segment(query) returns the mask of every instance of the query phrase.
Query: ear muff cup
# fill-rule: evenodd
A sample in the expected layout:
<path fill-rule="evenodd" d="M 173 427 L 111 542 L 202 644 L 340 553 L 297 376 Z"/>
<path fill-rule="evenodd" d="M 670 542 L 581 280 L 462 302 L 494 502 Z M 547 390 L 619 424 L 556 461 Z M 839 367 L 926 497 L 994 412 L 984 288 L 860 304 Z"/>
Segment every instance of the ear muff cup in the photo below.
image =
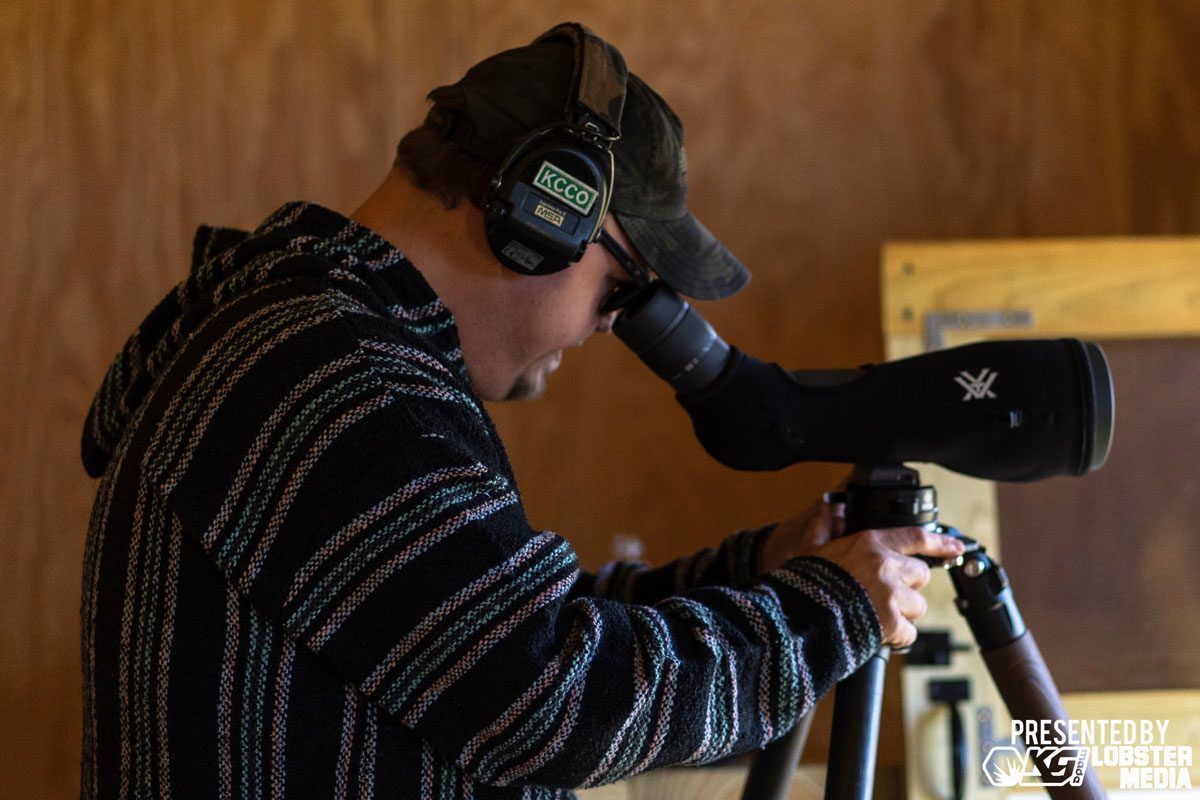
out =
<path fill-rule="evenodd" d="M 526 276 L 558 273 L 583 256 L 588 244 L 599 238 L 611 198 L 615 167 L 611 146 L 619 139 L 628 75 L 623 57 L 583 25 L 565 22 L 537 38 L 536 44 L 562 38 L 570 42 L 573 55 L 571 84 L 561 120 L 533 131 L 504 157 L 491 181 L 485 205 L 485 234 L 493 255 L 506 267 Z M 447 137 L 455 130 L 455 115 L 444 114 L 434 120 Z"/>
<path fill-rule="evenodd" d="M 525 275 L 547 275 L 563 270 L 582 256 L 588 244 L 598 236 L 606 213 L 610 194 L 611 154 L 563 124 L 534 134 L 512 154 L 493 180 L 485 206 L 486 236 L 493 254 L 504 266 Z"/>

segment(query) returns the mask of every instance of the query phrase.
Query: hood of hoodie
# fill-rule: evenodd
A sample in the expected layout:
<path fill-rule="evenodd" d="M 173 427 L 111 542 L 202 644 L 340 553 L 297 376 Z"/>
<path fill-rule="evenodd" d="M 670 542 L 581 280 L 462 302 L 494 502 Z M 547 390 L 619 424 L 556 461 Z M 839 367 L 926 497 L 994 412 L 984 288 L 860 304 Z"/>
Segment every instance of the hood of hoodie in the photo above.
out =
<path fill-rule="evenodd" d="M 190 274 L 160 301 L 129 338 L 109 367 L 88 411 L 81 442 L 82 460 L 87 473 L 94 478 L 102 475 L 131 418 L 146 398 L 155 382 L 194 329 L 213 310 L 215 289 L 228 275 L 221 265 L 228 265 L 233 259 L 218 257 L 230 252 L 249 238 L 249 232 L 239 229 L 202 225 L 194 236 Z"/>
<path fill-rule="evenodd" d="M 369 284 L 388 308 L 387 298 L 398 299 L 392 289 L 403 286 L 402 296 L 438 306 L 448 320 L 437 336 L 448 351 L 458 344 L 452 319 L 428 285 L 395 248 L 381 236 L 337 213 L 313 203 L 291 202 L 277 210 L 252 232 L 226 227 L 200 226 L 194 237 L 190 272 L 146 317 L 110 365 L 88 411 L 81 442 L 81 457 L 88 475 L 100 478 L 130 423 L 160 377 L 191 336 L 218 307 L 260 285 L 284 277 L 290 263 L 293 270 L 309 274 L 337 269 L 355 272 L 360 283 Z M 318 256 L 301 260 L 286 256 Z"/>

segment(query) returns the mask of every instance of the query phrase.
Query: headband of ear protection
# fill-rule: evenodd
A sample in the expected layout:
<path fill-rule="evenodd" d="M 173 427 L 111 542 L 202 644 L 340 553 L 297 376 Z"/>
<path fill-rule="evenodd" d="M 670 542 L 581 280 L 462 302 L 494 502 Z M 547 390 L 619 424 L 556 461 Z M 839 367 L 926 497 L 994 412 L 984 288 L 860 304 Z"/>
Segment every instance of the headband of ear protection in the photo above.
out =
<path fill-rule="evenodd" d="M 548 275 L 562 270 L 582 257 L 587 246 L 599 237 L 608 210 L 615 170 L 611 146 L 620 137 L 620 119 L 625 97 L 627 69 L 619 53 L 603 44 L 591 31 L 575 22 L 555 27 L 534 42 L 566 36 L 573 45 L 573 74 L 563 119 L 533 132 L 504 158 L 490 185 L 485 206 L 486 238 L 495 257 L 508 268 L 525 275 Z"/>

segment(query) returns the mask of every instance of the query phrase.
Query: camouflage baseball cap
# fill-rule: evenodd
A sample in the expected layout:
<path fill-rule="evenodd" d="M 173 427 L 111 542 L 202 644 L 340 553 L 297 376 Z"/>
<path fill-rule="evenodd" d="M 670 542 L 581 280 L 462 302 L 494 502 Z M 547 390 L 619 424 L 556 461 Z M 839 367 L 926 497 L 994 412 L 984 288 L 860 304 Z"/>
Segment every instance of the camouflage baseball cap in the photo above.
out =
<path fill-rule="evenodd" d="M 615 178 L 609 209 L 646 263 L 673 289 L 696 299 L 720 299 L 734 294 L 749 282 L 749 271 L 686 209 L 687 171 L 682 123 L 662 98 L 633 73 L 627 73 L 625 95 L 614 97 L 606 109 L 620 127 L 620 138 L 613 147 Z M 565 26 L 556 26 L 529 45 L 498 53 L 471 67 L 459 82 L 434 89 L 427 97 L 434 103 L 425 122 L 473 155 L 496 166 L 532 132 L 563 119 L 570 104 L 576 53 L 569 36 L 556 34 Z M 617 49 L 580 26 L 610 57 L 609 71 L 624 76 L 624 60 Z"/>

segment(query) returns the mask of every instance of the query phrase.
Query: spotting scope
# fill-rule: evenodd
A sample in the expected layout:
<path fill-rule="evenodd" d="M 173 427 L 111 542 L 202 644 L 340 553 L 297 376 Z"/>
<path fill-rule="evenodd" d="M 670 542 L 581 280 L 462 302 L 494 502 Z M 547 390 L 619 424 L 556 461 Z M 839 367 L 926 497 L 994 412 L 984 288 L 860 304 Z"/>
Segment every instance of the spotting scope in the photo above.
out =
<path fill-rule="evenodd" d="M 727 344 L 694 308 L 666 286 L 657 281 L 642 289 L 617 318 L 613 331 L 651 369 L 673 387 L 678 401 L 691 417 L 699 442 L 718 461 L 737 470 L 777 470 L 802 460 L 856 464 L 898 464 L 911 461 L 935 463 L 961 474 L 998 481 L 1023 482 L 1090 472 L 1104 463 L 1111 445 L 1114 410 L 1113 386 L 1106 359 L 1099 345 L 1074 339 L 988 341 L 852 369 L 793 371 L 758 360 Z"/>

